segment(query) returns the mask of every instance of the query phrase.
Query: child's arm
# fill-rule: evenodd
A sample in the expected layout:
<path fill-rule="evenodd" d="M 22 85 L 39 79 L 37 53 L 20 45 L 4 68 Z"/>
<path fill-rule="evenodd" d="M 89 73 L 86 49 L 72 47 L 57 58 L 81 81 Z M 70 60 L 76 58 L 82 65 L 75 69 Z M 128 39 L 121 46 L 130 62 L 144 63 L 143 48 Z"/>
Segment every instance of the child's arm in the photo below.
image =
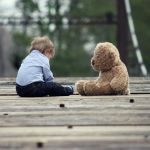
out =
<path fill-rule="evenodd" d="M 54 77 L 53 78 L 53 73 L 51 71 L 49 67 L 44 67 L 43 70 L 43 77 L 45 82 L 49 82 L 53 81 Z"/>
<path fill-rule="evenodd" d="M 74 93 L 74 89 L 73 86 L 68 86 L 70 85 L 66 86 L 62 86 L 61 84 L 54 82 L 52 82 L 54 77 L 53 76 L 52 71 L 51 73 L 50 69 L 46 68 L 43 68 L 44 81 L 48 83 L 45 84 L 47 84 L 50 89 L 48 89 L 52 92 L 50 92 L 50 96 L 66 96 L 70 95 Z"/>
<path fill-rule="evenodd" d="M 43 75 L 44 81 L 45 81 L 48 88 L 46 88 L 50 91 L 49 95 L 52 96 L 66 96 L 70 95 L 74 93 L 74 87 L 72 86 L 68 86 L 70 85 L 66 86 L 62 86 L 61 84 L 54 82 L 52 82 L 54 78 L 53 75 L 53 74 L 50 69 L 50 67 L 51 66 L 47 65 L 43 67 Z"/>

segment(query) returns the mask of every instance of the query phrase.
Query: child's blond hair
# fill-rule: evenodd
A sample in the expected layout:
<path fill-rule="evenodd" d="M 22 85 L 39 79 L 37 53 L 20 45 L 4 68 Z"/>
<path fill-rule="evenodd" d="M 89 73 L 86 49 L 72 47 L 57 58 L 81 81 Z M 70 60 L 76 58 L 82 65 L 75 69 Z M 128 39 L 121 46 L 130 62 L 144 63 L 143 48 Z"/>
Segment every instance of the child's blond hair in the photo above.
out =
<path fill-rule="evenodd" d="M 29 49 L 29 52 L 32 52 L 32 50 L 38 50 L 42 53 L 46 52 L 44 51 L 47 50 L 49 49 L 51 53 L 52 51 L 53 56 L 55 52 L 54 51 L 54 47 L 53 42 L 46 36 L 42 36 L 44 37 L 35 37 L 31 43 L 31 45 Z"/>

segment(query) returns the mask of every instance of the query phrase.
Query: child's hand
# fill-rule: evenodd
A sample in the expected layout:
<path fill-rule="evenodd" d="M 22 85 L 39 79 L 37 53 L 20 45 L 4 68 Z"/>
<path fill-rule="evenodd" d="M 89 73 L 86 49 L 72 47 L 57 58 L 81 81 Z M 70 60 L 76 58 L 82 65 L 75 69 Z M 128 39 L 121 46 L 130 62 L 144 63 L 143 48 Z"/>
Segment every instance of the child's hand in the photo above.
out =
<path fill-rule="evenodd" d="M 72 88 L 73 93 L 74 91 L 74 87 L 71 85 L 66 86 L 69 87 L 71 90 Z"/>
<path fill-rule="evenodd" d="M 75 85 L 64 85 L 64 87 L 66 87 L 70 88 L 70 89 L 74 94 L 75 90 Z"/>

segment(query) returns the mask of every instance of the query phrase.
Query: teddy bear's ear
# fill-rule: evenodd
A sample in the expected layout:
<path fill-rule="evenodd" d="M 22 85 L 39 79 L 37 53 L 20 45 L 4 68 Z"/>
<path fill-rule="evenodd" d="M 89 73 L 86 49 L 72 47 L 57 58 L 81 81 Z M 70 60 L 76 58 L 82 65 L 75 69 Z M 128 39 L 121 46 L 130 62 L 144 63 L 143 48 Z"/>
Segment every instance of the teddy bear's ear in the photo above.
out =
<path fill-rule="evenodd" d="M 96 49 L 98 49 L 101 45 L 101 43 L 99 43 L 96 45 Z"/>
<path fill-rule="evenodd" d="M 118 53 L 110 52 L 110 53 L 109 57 L 113 64 L 117 64 L 119 62 L 120 58 Z"/>

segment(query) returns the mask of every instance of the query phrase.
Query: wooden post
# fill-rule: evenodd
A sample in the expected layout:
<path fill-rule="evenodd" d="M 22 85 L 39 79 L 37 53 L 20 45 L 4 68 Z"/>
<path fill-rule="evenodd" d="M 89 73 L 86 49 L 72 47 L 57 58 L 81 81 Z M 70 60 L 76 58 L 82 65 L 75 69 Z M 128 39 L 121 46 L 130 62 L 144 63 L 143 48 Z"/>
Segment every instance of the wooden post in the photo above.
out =
<path fill-rule="evenodd" d="M 125 9 L 125 4 L 124 0 L 117 0 L 117 46 L 119 50 L 122 61 L 127 65 L 128 52 L 127 48 L 128 42 L 128 24 L 127 17 Z"/>

